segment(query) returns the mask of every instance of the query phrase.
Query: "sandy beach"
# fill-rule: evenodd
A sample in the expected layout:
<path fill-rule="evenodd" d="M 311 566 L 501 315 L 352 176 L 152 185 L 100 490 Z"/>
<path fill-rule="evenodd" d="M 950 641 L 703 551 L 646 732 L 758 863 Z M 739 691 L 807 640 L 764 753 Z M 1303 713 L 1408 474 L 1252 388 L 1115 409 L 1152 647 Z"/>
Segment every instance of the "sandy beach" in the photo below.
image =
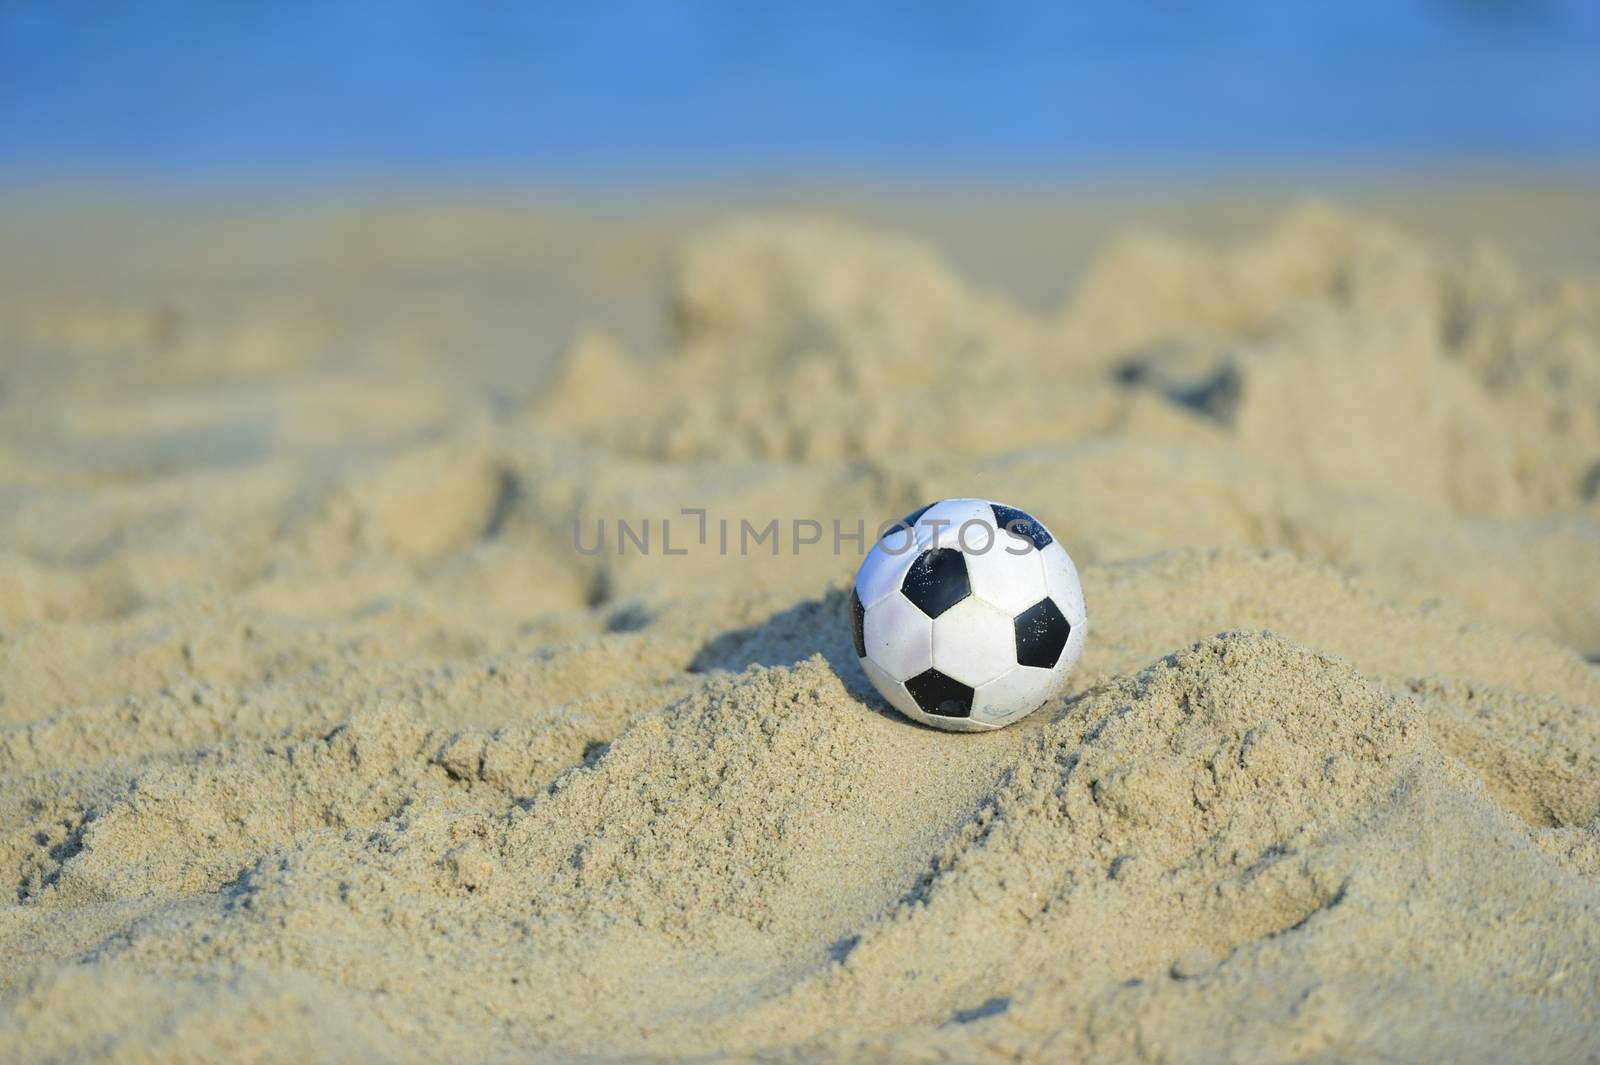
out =
<path fill-rule="evenodd" d="M 0 858 L 12 887 L 0 901 L 0 1061 L 1529 1061 L 1600 1061 L 1600 191 L 1576 184 L 1431 192 L 1422 184 L 1317 200 L 1290 194 L 783 198 L 763 204 L 689 193 L 661 208 L 519 196 L 307 195 L 266 202 L 15 195 L 0 206 Z M 874 693 L 853 654 L 846 599 L 864 546 L 841 537 L 952 495 L 1000 499 L 1037 513 L 1078 560 L 1091 632 L 1067 693 L 1015 726 L 982 736 L 941 733 L 903 720 Z"/>

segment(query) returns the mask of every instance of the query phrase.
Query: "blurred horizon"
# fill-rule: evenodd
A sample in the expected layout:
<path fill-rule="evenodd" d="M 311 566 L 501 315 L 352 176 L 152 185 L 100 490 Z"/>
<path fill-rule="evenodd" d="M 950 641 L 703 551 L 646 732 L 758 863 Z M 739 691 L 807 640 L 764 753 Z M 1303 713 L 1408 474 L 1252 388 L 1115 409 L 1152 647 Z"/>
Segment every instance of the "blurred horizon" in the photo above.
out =
<path fill-rule="evenodd" d="M 154 181 L 389 179 L 615 181 L 827 174 L 1004 177 L 1151 175 L 1199 170 L 1476 166 L 1592 166 L 1600 154 L 1600 7 L 1571 0 L 1365 0 L 1329 7 L 1254 1 L 994 5 L 823 2 L 791 7 L 729 3 L 569 5 L 358 0 L 347 4 L 216 5 L 180 0 L 131 7 L 81 2 L 0 2 L 0 177 L 103 176 Z"/>

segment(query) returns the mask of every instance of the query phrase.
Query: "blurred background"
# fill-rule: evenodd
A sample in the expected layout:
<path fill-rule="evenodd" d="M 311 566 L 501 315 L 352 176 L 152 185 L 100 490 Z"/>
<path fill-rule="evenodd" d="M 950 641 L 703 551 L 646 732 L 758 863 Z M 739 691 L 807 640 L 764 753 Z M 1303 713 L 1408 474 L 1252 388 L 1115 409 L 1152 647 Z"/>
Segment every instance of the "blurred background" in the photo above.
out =
<path fill-rule="evenodd" d="M 184 0 L 127 4 L 63 0 L 0 2 L 0 166 L 26 178 L 135 177 L 160 181 L 413 178 L 536 179 L 544 182 L 801 175 L 1072 176 L 1274 167 L 1588 164 L 1600 149 L 1600 6 L 1583 0 L 1363 0 L 1334 4 L 1245 0 L 979 4 L 946 2 L 454 3 L 391 0 L 222 4 Z"/>
<path fill-rule="evenodd" d="M 455 346 L 497 381 L 524 388 L 547 371 L 550 353 L 585 323 L 603 322 L 641 353 L 661 347 L 659 294 L 682 242 L 737 211 L 820 212 L 926 240 L 962 274 L 1039 310 L 1057 308 L 1097 253 L 1131 226 L 1218 242 L 1263 229 L 1308 193 L 1391 219 L 1430 238 L 1490 239 L 1541 270 L 1587 269 L 1599 262 L 1600 6 L 1580 0 L 1366 0 L 1337 4 L 1244 0 L 1053 3 L 433 3 L 416 0 L 256 3 L 0 0 L 0 236 L 13 252 L 0 263 L 0 283 L 156 293 L 177 303 L 216 305 L 220 291 L 291 277 L 383 316 L 433 300 L 475 324 Z"/>

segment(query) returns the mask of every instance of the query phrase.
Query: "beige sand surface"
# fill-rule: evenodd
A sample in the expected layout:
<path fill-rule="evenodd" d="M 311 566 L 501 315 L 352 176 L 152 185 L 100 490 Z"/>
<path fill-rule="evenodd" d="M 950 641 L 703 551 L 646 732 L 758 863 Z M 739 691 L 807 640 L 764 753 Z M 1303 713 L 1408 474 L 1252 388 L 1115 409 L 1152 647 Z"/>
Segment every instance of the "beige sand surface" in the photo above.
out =
<path fill-rule="evenodd" d="M 0 855 L 11 885 L 0 905 L 0 1061 L 726 1060 L 1571 1061 L 1600 1059 L 1600 277 L 1576 269 L 1570 246 L 1529 262 L 1469 239 L 1473 220 L 1543 219 L 1541 247 L 1593 224 L 1597 199 L 1571 193 L 1511 211 L 1414 212 L 1427 237 L 1312 202 L 1266 222 L 1217 208 L 1202 242 L 1147 228 L 1047 249 L 1043 230 L 1007 259 L 973 216 L 926 226 L 930 240 L 819 215 L 587 214 L 529 204 L 9 207 L 0 214 Z M 935 497 L 996 497 L 1037 512 L 1080 560 L 1092 631 L 1069 693 L 1016 727 L 977 737 L 928 731 L 887 711 L 855 664 L 843 611 L 856 545 L 791 548 L 794 519 L 876 524 Z M 737 553 L 738 522 L 780 519 L 780 555 Z M 616 553 L 616 519 L 653 525 L 652 553 Z M 608 523 L 608 552 L 579 554 L 572 524 Z M 705 508 L 712 532 L 702 547 L 682 507 Z M 733 553 L 716 550 L 719 520 L 733 522 Z M 664 518 L 683 556 L 660 553 Z"/>

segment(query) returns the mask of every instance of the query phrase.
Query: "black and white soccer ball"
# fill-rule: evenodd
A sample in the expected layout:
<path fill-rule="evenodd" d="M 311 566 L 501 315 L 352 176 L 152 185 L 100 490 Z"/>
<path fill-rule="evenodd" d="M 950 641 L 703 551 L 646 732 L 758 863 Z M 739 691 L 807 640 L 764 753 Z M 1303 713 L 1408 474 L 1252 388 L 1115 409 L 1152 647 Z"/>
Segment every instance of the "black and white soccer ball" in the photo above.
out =
<path fill-rule="evenodd" d="M 855 578 L 851 604 L 855 649 L 870 680 L 890 704 L 913 720 L 951 731 L 979 731 L 1002 727 L 1028 715 L 1064 687 L 1066 676 L 1081 654 L 1088 620 L 1081 585 L 1072 559 L 1041 522 L 1019 509 L 982 499 L 949 499 L 920 508 L 884 533 L 866 556 Z"/>

